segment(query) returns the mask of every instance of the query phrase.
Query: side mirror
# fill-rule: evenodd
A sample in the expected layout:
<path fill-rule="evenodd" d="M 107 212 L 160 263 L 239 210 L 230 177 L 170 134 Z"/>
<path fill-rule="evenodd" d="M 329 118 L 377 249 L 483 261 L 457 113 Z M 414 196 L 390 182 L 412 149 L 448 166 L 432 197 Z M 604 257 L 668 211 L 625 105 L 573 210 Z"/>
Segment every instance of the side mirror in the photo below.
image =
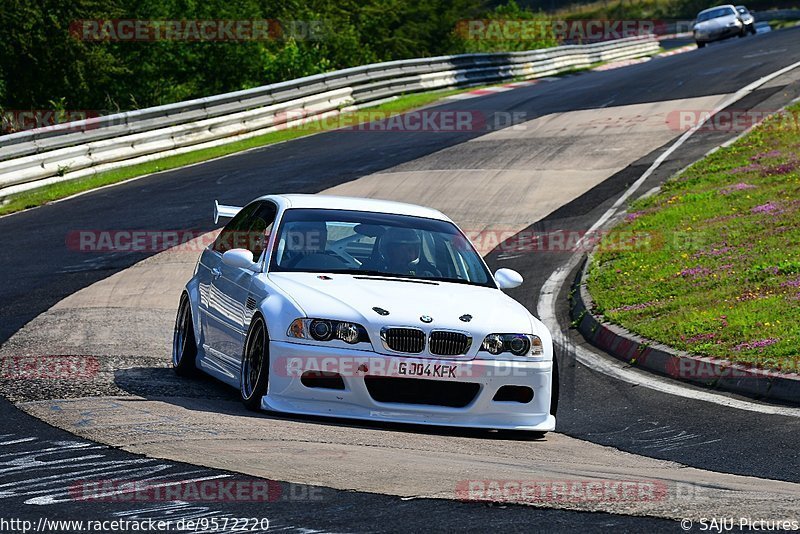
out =
<path fill-rule="evenodd" d="M 236 267 L 256 272 L 260 270 L 260 268 L 258 264 L 254 262 L 253 252 L 245 249 L 238 248 L 226 251 L 223 255 L 222 258 L 223 263 L 232 267 Z"/>
<path fill-rule="evenodd" d="M 523 283 L 523 277 L 518 272 L 511 269 L 501 268 L 496 271 L 494 275 L 495 280 L 500 288 L 501 289 L 509 289 L 517 287 Z"/>

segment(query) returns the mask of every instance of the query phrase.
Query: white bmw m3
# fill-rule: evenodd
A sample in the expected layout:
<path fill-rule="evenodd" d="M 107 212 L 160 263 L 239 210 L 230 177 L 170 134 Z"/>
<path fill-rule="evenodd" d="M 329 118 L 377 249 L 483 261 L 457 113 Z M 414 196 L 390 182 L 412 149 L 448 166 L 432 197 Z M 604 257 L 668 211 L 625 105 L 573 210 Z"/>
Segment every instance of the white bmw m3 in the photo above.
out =
<path fill-rule="evenodd" d="M 379 200 L 313 195 L 275 195 L 262 197 L 242 208 L 216 205 L 215 217 L 231 218 L 211 246 L 204 250 L 181 298 L 174 332 L 173 365 L 178 375 L 190 374 L 198 369 L 238 389 L 246 407 L 289 413 L 407 423 L 544 432 L 554 430 L 558 383 L 551 336 L 546 327 L 520 304 L 500 291 L 520 285 L 523 278 L 513 270 L 499 269 L 493 276 L 470 242 L 451 220 L 438 211 L 414 205 Z"/>

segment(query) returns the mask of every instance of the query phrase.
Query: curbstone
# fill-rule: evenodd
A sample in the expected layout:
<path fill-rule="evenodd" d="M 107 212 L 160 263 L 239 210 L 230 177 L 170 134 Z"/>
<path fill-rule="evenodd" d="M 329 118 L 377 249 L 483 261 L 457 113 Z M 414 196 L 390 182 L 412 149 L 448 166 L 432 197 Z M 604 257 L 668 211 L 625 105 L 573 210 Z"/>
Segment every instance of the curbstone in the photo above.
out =
<path fill-rule="evenodd" d="M 593 313 L 594 303 L 585 284 L 586 273 L 591 260 L 591 254 L 579 268 L 570 293 L 570 316 L 576 328 L 588 342 L 612 356 L 633 366 L 653 372 L 659 375 L 713 389 L 736 393 L 754 398 L 800 404 L 800 375 L 793 373 L 780 373 L 716 358 L 694 355 L 642 337 L 618 325 L 607 322 Z"/>

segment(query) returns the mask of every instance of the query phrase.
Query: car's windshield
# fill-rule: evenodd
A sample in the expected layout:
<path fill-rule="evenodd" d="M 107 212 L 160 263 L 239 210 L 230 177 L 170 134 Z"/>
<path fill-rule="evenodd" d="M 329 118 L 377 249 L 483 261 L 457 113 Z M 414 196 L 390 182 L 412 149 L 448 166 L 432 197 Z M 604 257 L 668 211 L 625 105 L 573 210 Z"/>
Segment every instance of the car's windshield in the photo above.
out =
<path fill-rule="evenodd" d="M 716 18 L 733 15 L 735 13 L 728 7 L 721 7 L 702 12 L 698 14 L 697 18 L 697 22 L 700 22 Z"/>
<path fill-rule="evenodd" d="M 347 273 L 453 282 L 495 287 L 493 280 L 485 265 L 466 237 L 451 222 L 410 216 L 342 210 L 314 209 L 288 209 L 283 216 L 270 266 L 270 272 Z"/>

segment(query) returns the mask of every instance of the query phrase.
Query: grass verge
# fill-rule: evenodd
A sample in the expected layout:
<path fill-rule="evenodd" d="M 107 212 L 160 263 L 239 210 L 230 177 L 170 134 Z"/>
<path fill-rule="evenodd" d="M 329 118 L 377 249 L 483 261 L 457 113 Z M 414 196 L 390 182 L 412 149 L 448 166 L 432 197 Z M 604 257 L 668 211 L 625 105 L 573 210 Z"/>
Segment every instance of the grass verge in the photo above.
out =
<path fill-rule="evenodd" d="M 388 117 L 430 104 L 443 98 L 478 88 L 477 87 L 455 89 L 405 95 L 394 100 L 362 110 L 344 114 L 331 122 L 311 120 L 303 125 L 213 147 L 108 171 L 83 178 L 54 184 L 9 197 L 6 203 L 0 206 L 0 216 L 40 205 L 86 191 L 151 173 L 173 169 L 250 149 L 289 140 L 319 132 L 334 129 L 340 125 L 355 125 L 375 119 L 376 115 L 380 117 Z"/>
<path fill-rule="evenodd" d="M 624 220 L 602 239 L 589 270 L 587 285 L 599 311 L 605 318 L 645 337 L 696 354 L 721 358 L 765 368 L 797 372 L 800 339 L 800 217 L 800 104 L 772 118 L 729 147 L 718 150 L 664 184 L 659 194 L 633 203 Z"/>

